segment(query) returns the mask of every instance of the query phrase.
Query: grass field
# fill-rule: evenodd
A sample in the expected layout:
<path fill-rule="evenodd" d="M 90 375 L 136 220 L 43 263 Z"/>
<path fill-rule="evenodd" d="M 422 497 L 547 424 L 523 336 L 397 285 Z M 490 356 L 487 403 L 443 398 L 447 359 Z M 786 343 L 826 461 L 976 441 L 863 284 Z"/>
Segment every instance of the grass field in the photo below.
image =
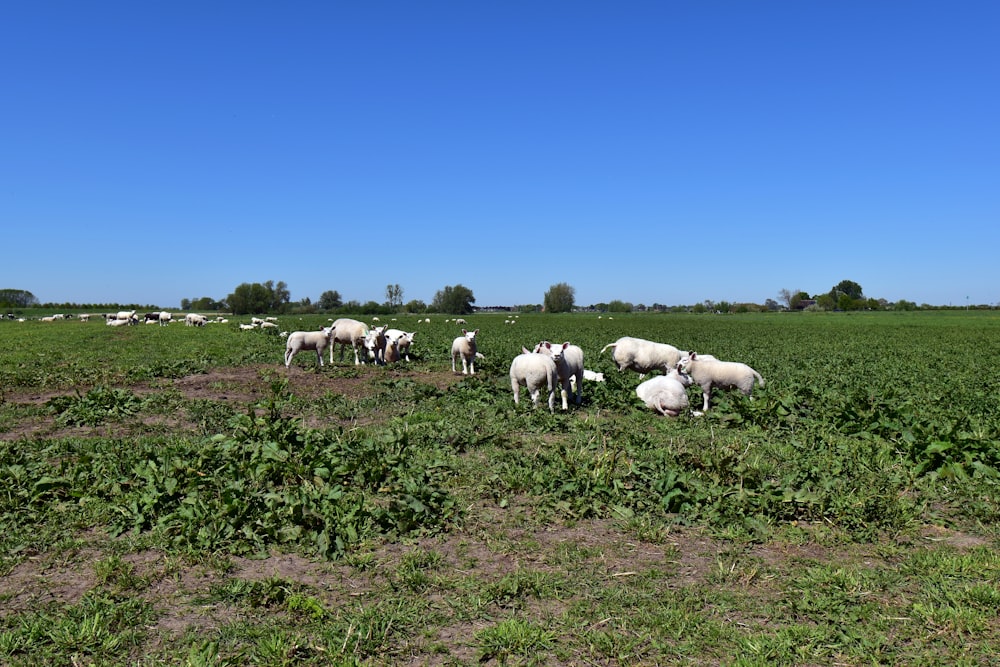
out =
<path fill-rule="evenodd" d="M 1000 315 L 991 312 L 785 313 L 733 315 L 520 315 L 469 315 L 484 357 L 474 377 L 452 373 L 448 349 L 460 326 L 432 314 L 428 324 L 403 315 L 392 325 L 416 333 L 412 361 L 381 367 L 337 360 L 317 369 L 314 354 L 302 352 L 286 370 L 278 332 L 238 330 L 236 317 L 229 324 L 109 327 L 98 321 L 0 323 L 0 665 L 259 665 L 400 664 L 991 665 L 1000 649 Z M 633 394 L 639 375 L 618 372 L 602 347 L 627 334 L 750 364 L 767 379 L 752 399 L 722 392 L 706 416 L 664 419 L 647 410 Z M 576 342 L 605 383 L 585 383 L 583 403 L 564 412 L 513 405 L 507 372 L 514 354 L 542 339 Z M 316 329 L 327 317 L 279 318 L 282 330 Z"/>

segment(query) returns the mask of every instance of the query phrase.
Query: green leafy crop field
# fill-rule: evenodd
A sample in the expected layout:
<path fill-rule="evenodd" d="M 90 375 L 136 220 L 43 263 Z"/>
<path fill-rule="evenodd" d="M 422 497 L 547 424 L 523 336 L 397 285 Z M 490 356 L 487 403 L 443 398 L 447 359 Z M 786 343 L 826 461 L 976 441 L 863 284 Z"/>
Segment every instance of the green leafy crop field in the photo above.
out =
<path fill-rule="evenodd" d="M 0 664 L 214 665 L 353 664 L 991 664 L 1000 646 L 1000 409 L 1000 316 L 990 311 L 895 313 L 654 314 L 472 315 L 464 326 L 441 316 L 399 316 L 392 326 L 416 333 L 410 362 L 355 366 L 351 352 L 318 368 L 313 352 L 301 352 L 286 370 L 279 330 L 239 330 L 237 317 L 225 324 L 107 327 L 102 321 L 0 322 L 0 655 Z M 634 396 L 639 375 L 617 370 L 604 346 L 622 336 L 635 336 L 750 364 L 767 380 L 750 398 L 719 391 L 705 416 L 658 417 Z M 584 350 L 586 368 L 604 373 L 605 382 L 585 382 L 582 404 L 554 413 L 513 402 L 507 370 L 515 354 L 541 340 L 574 342 Z M 463 326 L 479 329 L 477 374 L 452 373 L 449 347 Z M 324 316 L 279 317 L 280 330 L 313 330 L 328 322 Z M 700 389 L 690 388 L 691 404 L 700 406 Z"/>

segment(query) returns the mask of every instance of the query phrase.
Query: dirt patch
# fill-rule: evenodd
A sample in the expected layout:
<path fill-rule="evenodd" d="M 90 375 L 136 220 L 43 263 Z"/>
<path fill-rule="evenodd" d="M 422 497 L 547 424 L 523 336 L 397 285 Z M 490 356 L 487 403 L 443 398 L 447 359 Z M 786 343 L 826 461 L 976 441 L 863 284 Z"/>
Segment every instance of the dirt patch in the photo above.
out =
<path fill-rule="evenodd" d="M 275 383 L 287 379 L 287 391 L 300 399 L 314 399 L 329 394 L 340 395 L 350 400 L 362 399 L 374 393 L 373 378 L 408 379 L 444 390 L 462 380 L 463 376 L 450 372 L 421 372 L 402 367 L 381 367 L 365 366 L 332 372 L 294 366 L 288 369 L 271 365 L 215 368 L 208 372 L 174 379 L 164 378 L 141 382 L 124 387 L 142 398 L 165 391 L 176 392 L 184 400 L 208 401 L 234 406 L 255 405 L 273 396 Z M 2 440 L 41 438 L 122 438 L 143 430 L 149 431 L 157 427 L 169 428 L 172 432 L 197 430 L 197 425 L 186 421 L 183 414 L 143 416 L 136 424 L 108 422 L 95 426 L 64 426 L 58 423 L 56 414 L 39 414 L 20 420 L 15 426 L 0 434 Z M 9 405 L 32 407 L 43 406 L 57 397 L 84 395 L 94 388 L 82 386 L 60 391 L 12 390 L 5 393 L 4 402 Z"/>

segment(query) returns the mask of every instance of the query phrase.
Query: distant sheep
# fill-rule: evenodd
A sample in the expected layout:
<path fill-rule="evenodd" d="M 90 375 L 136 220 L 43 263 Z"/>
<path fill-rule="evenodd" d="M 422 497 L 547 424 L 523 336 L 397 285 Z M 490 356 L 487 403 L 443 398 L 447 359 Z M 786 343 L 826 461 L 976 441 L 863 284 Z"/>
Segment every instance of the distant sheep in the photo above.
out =
<path fill-rule="evenodd" d="M 206 316 L 200 314 L 194 313 L 189 313 L 185 315 L 185 326 L 196 326 L 201 327 L 205 326 L 208 320 Z"/>
<path fill-rule="evenodd" d="M 330 348 L 330 362 L 333 363 L 333 354 L 336 344 L 340 343 L 340 360 L 342 361 L 346 346 L 350 345 L 354 351 L 355 359 L 355 365 L 360 365 L 364 363 L 360 357 L 360 351 L 365 350 L 365 341 L 369 328 L 367 324 L 350 318 L 339 318 L 332 323 L 333 339 Z"/>
<path fill-rule="evenodd" d="M 285 361 L 286 368 L 290 367 L 293 356 L 303 350 L 315 350 L 317 358 L 318 366 L 324 366 L 322 354 L 326 347 L 332 344 L 333 328 L 324 328 L 318 331 L 297 331 L 290 333 L 286 340 Z"/>
<path fill-rule="evenodd" d="M 615 342 L 607 345 L 601 350 L 601 354 L 610 347 L 613 351 L 612 356 L 620 372 L 629 369 L 640 373 L 640 377 L 655 370 L 660 370 L 666 373 L 676 366 L 682 355 L 681 351 L 672 345 L 631 337 L 622 337 Z"/>
<path fill-rule="evenodd" d="M 544 354 L 531 352 L 522 346 L 522 353 L 515 357 L 511 364 L 509 373 L 515 406 L 519 404 L 520 387 L 525 386 L 528 390 L 533 406 L 537 407 L 541 390 L 543 386 L 548 388 L 548 405 L 550 412 L 554 412 L 555 407 L 555 390 L 559 382 L 556 365 L 551 356 Z"/>
<path fill-rule="evenodd" d="M 479 329 L 469 331 L 462 329 L 463 335 L 454 339 L 451 350 L 452 366 L 452 371 L 457 373 L 456 366 L 456 362 L 460 357 L 462 361 L 462 374 L 475 374 L 475 361 L 478 356 L 476 337 L 478 333 Z"/>
<path fill-rule="evenodd" d="M 722 361 L 714 359 L 706 359 L 692 351 L 686 354 L 683 360 L 678 364 L 679 370 L 690 375 L 693 381 L 701 387 L 703 394 L 703 412 L 709 409 L 711 393 L 714 388 L 726 389 L 735 388 L 750 398 L 755 379 L 760 386 L 764 386 L 764 380 L 758 372 L 746 364 L 738 362 Z"/>
<path fill-rule="evenodd" d="M 534 348 L 535 352 L 551 356 L 556 365 L 559 379 L 562 387 L 561 392 L 563 410 L 568 409 L 568 395 L 571 391 L 575 394 L 574 401 L 579 405 L 582 401 L 582 387 L 584 376 L 584 354 L 581 348 L 568 342 L 554 345 L 547 341 L 542 341 Z"/>
<path fill-rule="evenodd" d="M 636 389 L 636 394 L 647 406 L 663 416 L 676 417 L 689 406 L 687 389 L 692 383 L 692 377 L 674 368 L 667 375 L 654 377 L 641 383 Z"/>
<path fill-rule="evenodd" d="M 158 324 L 161 326 L 166 326 L 170 324 L 172 320 L 172 313 L 165 311 L 161 311 L 158 315 Z"/>

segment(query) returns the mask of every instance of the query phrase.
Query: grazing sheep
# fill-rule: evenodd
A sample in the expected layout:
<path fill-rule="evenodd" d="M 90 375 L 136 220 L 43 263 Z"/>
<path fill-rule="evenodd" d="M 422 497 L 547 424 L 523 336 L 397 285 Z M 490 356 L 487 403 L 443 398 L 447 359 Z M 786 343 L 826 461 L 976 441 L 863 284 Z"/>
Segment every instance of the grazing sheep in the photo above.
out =
<path fill-rule="evenodd" d="M 620 371 L 631 369 L 639 373 L 641 377 L 654 370 L 661 370 L 666 373 L 677 364 L 681 357 L 681 350 L 671 345 L 630 337 L 622 337 L 615 342 L 607 345 L 601 350 L 601 354 L 609 348 L 613 349 L 613 359 Z"/>
<path fill-rule="evenodd" d="M 323 328 L 318 331 L 297 331 L 290 333 L 286 341 L 285 360 L 286 368 L 290 367 L 293 356 L 303 350 L 315 350 L 319 367 L 324 365 L 322 355 L 323 350 L 332 343 L 333 328 Z"/>
<path fill-rule="evenodd" d="M 165 311 L 160 311 L 158 318 L 158 322 L 160 326 L 166 326 L 170 324 L 172 320 L 172 313 Z"/>
<path fill-rule="evenodd" d="M 520 386 L 525 386 L 528 390 L 532 401 L 533 407 L 537 407 L 541 389 L 545 385 L 549 389 L 548 401 L 549 412 L 554 412 L 555 396 L 555 389 L 559 382 L 556 365 L 551 356 L 539 353 L 533 353 L 522 346 L 522 353 L 515 357 L 510 366 L 510 377 L 515 406 L 519 404 Z M 566 408 L 564 396 L 564 409 Z"/>
<path fill-rule="evenodd" d="M 404 357 L 406 361 L 410 361 L 409 350 L 414 338 L 416 332 L 407 332 L 397 329 L 388 329 L 385 333 L 386 339 L 395 339 L 398 343 L 399 354 Z"/>
<path fill-rule="evenodd" d="M 582 401 L 582 387 L 584 376 L 584 354 L 581 348 L 568 342 L 558 345 L 553 345 L 548 341 L 542 341 L 534 348 L 534 352 L 549 355 L 556 364 L 559 380 L 562 386 L 561 393 L 563 409 L 567 409 L 568 394 L 572 391 L 575 395 L 574 401 L 579 405 Z"/>
<path fill-rule="evenodd" d="M 636 394 L 647 406 L 663 416 L 677 417 L 689 404 L 687 389 L 692 383 L 691 377 L 674 367 L 667 375 L 654 377 L 641 383 L 636 389 Z"/>
<path fill-rule="evenodd" d="M 714 359 L 706 359 L 692 351 L 687 353 L 678 366 L 681 371 L 690 375 L 693 381 L 701 387 L 703 394 L 703 412 L 708 410 L 710 402 L 712 388 L 735 388 L 750 398 L 755 378 L 760 386 L 764 386 L 764 380 L 759 373 L 746 364 L 738 362 L 721 361 Z"/>
<path fill-rule="evenodd" d="M 354 351 L 355 359 L 355 365 L 361 365 L 365 362 L 360 358 L 359 351 L 365 349 L 365 341 L 369 328 L 367 324 L 350 318 L 339 318 L 332 323 L 333 335 L 333 343 L 330 347 L 330 362 L 333 363 L 333 354 L 336 344 L 340 343 L 340 360 L 342 361 L 346 346 L 350 345 Z"/>
<path fill-rule="evenodd" d="M 185 315 L 185 326 L 196 326 L 201 327 L 205 326 L 208 321 L 206 316 L 194 313 L 189 313 Z"/>
<path fill-rule="evenodd" d="M 475 360 L 478 356 L 476 339 L 479 329 L 469 331 L 462 329 L 463 336 L 458 337 L 454 339 L 451 350 L 452 364 L 452 371 L 457 373 L 456 366 L 456 360 L 461 357 L 463 374 L 475 374 Z"/>

